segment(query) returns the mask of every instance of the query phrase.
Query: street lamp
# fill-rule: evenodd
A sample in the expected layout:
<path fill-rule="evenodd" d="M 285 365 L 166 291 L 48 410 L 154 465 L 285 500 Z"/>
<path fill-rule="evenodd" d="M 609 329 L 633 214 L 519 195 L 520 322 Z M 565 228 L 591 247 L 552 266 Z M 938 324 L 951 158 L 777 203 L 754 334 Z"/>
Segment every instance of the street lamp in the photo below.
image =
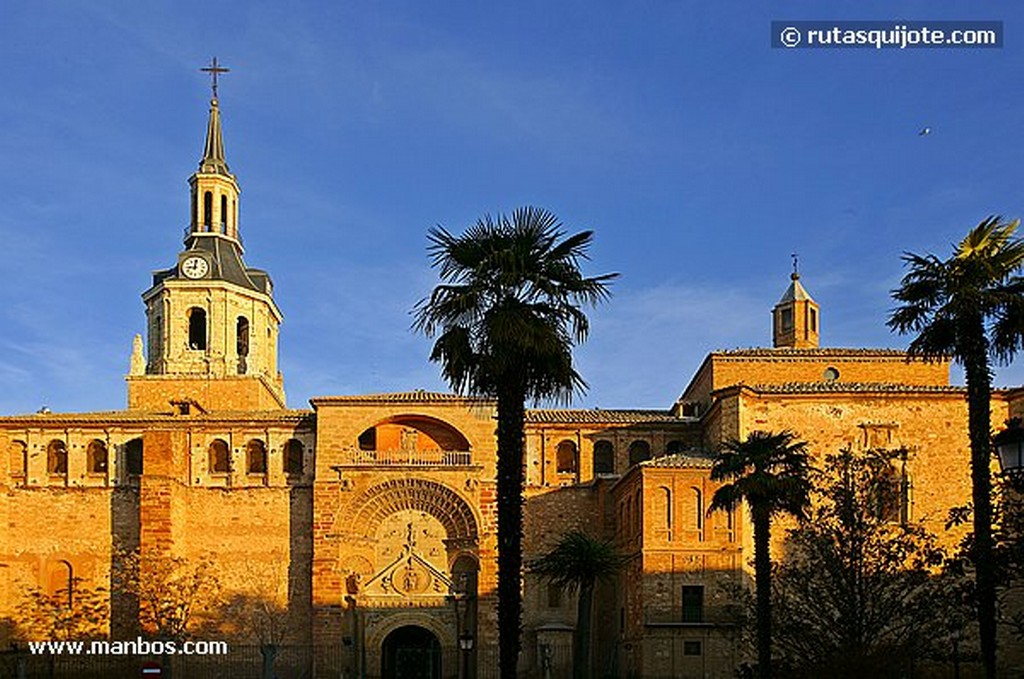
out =
<path fill-rule="evenodd" d="M 992 441 L 997 453 L 1002 471 L 1012 485 L 1019 490 L 1024 489 L 1024 429 L 1021 418 L 1013 418 L 1006 423 L 1006 428 L 994 436 Z"/>
<path fill-rule="evenodd" d="M 458 643 L 462 656 L 462 675 L 465 679 L 469 679 L 469 657 L 474 645 L 474 636 L 470 631 L 465 630 L 458 636 Z"/>

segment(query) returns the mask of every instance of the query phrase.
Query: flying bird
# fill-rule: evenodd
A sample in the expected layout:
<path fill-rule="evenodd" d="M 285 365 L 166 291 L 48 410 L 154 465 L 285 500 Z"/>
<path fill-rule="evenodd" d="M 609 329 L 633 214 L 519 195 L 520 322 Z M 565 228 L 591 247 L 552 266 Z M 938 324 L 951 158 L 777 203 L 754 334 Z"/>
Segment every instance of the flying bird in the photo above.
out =
<path fill-rule="evenodd" d="M 932 130 L 932 128 L 926 126 L 926 127 L 922 128 L 918 134 L 920 136 L 926 136 L 931 134 Z"/>

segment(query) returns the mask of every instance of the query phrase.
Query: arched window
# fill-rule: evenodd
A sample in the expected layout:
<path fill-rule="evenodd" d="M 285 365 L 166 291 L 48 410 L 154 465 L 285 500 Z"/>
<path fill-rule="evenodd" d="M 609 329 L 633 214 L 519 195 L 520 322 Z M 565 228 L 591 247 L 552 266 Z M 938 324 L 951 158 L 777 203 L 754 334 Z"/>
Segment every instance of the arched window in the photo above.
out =
<path fill-rule="evenodd" d="M 152 327 L 149 334 L 149 354 L 148 358 L 150 363 L 155 362 L 160 357 L 163 332 L 161 315 L 157 313 L 153 317 Z"/>
<path fill-rule="evenodd" d="M 452 576 L 451 593 L 469 596 L 473 596 L 477 594 L 479 563 L 472 556 L 465 554 L 460 554 L 452 564 L 451 571 Z"/>
<path fill-rule="evenodd" d="M 612 442 L 605 440 L 600 440 L 594 443 L 593 458 L 594 475 L 607 474 L 614 474 L 614 448 Z"/>
<path fill-rule="evenodd" d="M 673 518 L 672 505 L 672 491 L 667 487 L 660 487 L 658 493 L 661 506 L 661 514 L 663 518 L 661 527 L 668 530 L 672 529 Z"/>
<path fill-rule="evenodd" d="M 236 324 L 236 353 L 238 357 L 238 363 L 237 370 L 238 374 L 243 375 L 247 373 L 247 358 L 249 351 L 249 320 L 243 316 L 238 316 Z"/>
<path fill-rule="evenodd" d="M 702 530 L 704 526 L 704 515 L 703 496 L 701 490 L 697 488 L 691 488 L 694 504 L 694 527 L 698 530 Z"/>
<path fill-rule="evenodd" d="M 136 438 L 128 441 L 125 445 L 125 461 L 128 474 L 134 476 L 143 475 L 143 438 Z"/>
<path fill-rule="evenodd" d="M 651 458 L 651 452 L 650 445 L 647 441 L 641 440 L 636 440 L 631 443 L 628 450 L 630 465 L 634 465 L 647 460 Z"/>
<path fill-rule="evenodd" d="M 27 477 L 27 465 L 28 461 L 27 448 L 27 444 L 21 441 L 15 440 L 10 442 L 8 448 L 9 468 L 10 474 L 16 484 L 24 484 Z"/>
<path fill-rule="evenodd" d="M 189 348 L 195 350 L 206 350 L 207 346 L 207 319 L 205 310 L 198 307 L 193 307 L 188 310 L 189 332 Z"/>
<path fill-rule="evenodd" d="M 73 605 L 75 576 L 73 566 L 69 561 L 63 560 L 59 560 L 50 564 L 48 571 L 47 593 L 52 596 L 59 597 L 70 609 Z"/>
<path fill-rule="evenodd" d="M 684 448 L 683 442 L 679 440 L 670 440 L 666 446 L 666 454 L 671 455 L 678 454 L 683 452 Z"/>
<path fill-rule="evenodd" d="M 47 465 L 48 473 L 52 475 L 67 475 L 67 448 L 65 443 L 60 440 L 54 439 L 47 445 Z"/>
<path fill-rule="evenodd" d="M 631 496 L 626 499 L 626 519 L 624 528 L 624 532 L 627 531 L 631 534 L 635 524 L 634 519 L 634 511 L 632 498 Z"/>
<path fill-rule="evenodd" d="M 105 474 L 108 469 L 108 452 L 106 444 L 102 441 L 98 439 L 94 439 L 88 444 L 86 453 L 87 465 L 87 472 L 95 474 Z"/>
<path fill-rule="evenodd" d="M 244 357 L 248 355 L 249 351 L 249 320 L 243 316 L 238 316 L 236 324 L 236 352 L 239 357 Z"/>
<path fill-rule="evenodd" d="M 365 451 L 375 451 L 377 446 L 376 427 L 370 427 L 359 435 L 358 441 L 359 449 Z"/>
<path fill-rule="evenodd" d="M 265 474 L 267 471 L 267 455 L 265 445 L 262 440 L 252 439 L 246 444 L 247 473 L 252 474 Z"/>
<path fill-rule="evenodd" d="M 230 451 L 226 442 L 220 439 L 216 439 L 209 445 L 209 469 L 211 473 L 230 473 Z"/>
<path fill-rule="evenodd" d="M 284 470 L 287 475 L 302 475 L 304 464 L 304 447 L 300 440 L 294 439 L 289 439 L 284 446 Z"/>
<path fill-rule="evenodd" d="M 556 469 L 558 474 L 575 474 L 577 471 L 577 447 L 574 441 L 566 440 L 562 440 L 558 445 L 556 449 Z"/>
<path fill-rule="evenodd" d="M 228 217 L 228 204 L 226 195 L 221 195 L 221 214 L 220 212 L 221 220 L 221 233 L 227 233 Z"/>
<path fill-rule="evenodd" d="M 213 197 L 211 191 L 204 192 L 204 206 L 203 219 L 204 231 L 212 231 L 212 213 Z"/>

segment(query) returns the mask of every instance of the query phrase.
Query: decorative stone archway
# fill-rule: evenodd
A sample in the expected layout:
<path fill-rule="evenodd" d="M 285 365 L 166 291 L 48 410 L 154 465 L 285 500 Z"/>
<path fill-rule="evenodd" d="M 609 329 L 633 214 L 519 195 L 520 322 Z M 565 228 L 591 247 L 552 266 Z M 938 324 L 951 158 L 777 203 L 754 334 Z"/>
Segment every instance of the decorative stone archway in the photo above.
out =
<path fill-rule="evenodd" d="M 442 648 L 437 636 L 424 627 L 416 625 L 405 625 L 394 629 L 385 637 L 381 647 L 381 661 L 380 674 L 383 679 L 442 679 Z"/>
<path fill-rule="evenodd" d="M 370 536 L 374 535 L 382 522 L 394 513 L 406 510 L 420 511 L 435 517 L 444 527 L 452 547 L 472 548 L 478 540 L 478 523 L 474 510 L 464 498 L 451 488 L 435 481 L 419 478 L 394 478 L 372 486 L 352 499 L 348 504 L 348 510 L 341 514 L 347 518 L 344 532 L 357 535 Z"/>
<path fill-rule="evenodd" d="M 389 669 L 387 654 L 395 650 L 388 647 L 388 640 L 401 630 L 411 628 L 417 628 L 424 631 L 423 638 L 431 637 L 438 643 L 425 657 L 434 658 L 436 653 L 437 665 L 435 673 L 423 675 L 432 679 L 453 676 L 457 668 L 451 661 L 457 641 L 451 629 L 435 616 L 419 611 L 393 611 L 378 620 L 376 625 L 372 623 L 367 627 L 365 642 L 368 653 L 366 671 L 369 676 L 384 676 L 384 672 Z"/>
<path fill-rule="evenodd" d="M 360 664 L 371 677 L 395 670 L 403 653 L 410 658 L 419 653 L 440 663 L 425 676 L 454 679 L 459 669 L 458 635 L 462 632 L 477 635 L 476 602 L 480 521 L 476 509 L 460 492 L 440 481 L 421 477 L 393 477 L 378 481 L 351 497 L 337 515 L 337 574 L 344 583 L 346 614 L 341 633 L 352 638 L 352 651 L 366 659 L 350 663 L 354 667 Z M 436 646 L 412 643 L 429 637 L 410 632 L 386 649 L 384 643 L 389 634 L 403 627 L 420 627 L 436 640 Z"/>

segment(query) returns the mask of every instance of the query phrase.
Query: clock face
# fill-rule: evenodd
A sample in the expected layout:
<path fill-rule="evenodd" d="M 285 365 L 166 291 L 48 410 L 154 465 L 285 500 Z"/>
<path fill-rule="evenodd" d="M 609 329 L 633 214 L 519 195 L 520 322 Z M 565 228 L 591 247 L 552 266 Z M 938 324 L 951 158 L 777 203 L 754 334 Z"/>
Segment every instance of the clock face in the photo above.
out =
<path fill-rule="evenodd" d="M 182 273 L 187 277 L 193 279 L 203 278 L 209 271 L 209 264 L 203 257 L 193 256 L 183 260 L 180 268 Z"/>

